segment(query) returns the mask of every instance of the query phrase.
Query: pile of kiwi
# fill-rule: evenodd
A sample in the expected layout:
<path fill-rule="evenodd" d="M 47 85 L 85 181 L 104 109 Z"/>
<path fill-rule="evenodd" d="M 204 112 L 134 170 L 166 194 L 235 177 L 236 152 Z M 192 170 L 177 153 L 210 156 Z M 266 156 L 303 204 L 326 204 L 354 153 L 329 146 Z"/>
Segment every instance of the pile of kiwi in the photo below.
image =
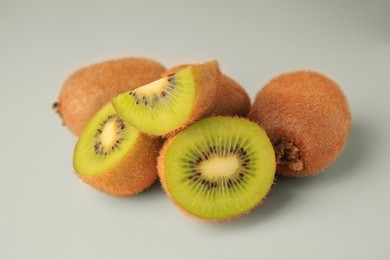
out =
<path fill-rule="evenodd" d="M 82 180 L 97 189 L 112 195 L 121 196 L 135 195 L 149 188 L 155 181 L 159 180 L 165 192 L 182 212 L 199 219 L 216 221 L 232 219 L 248 213 L 263 201 L 275 181 L 275 175 L 298 177 L 315 175 L 333 163 L 341 153 L 346 143 L 351 122 L 351 117 L 347 101 L 340 87 L 326 76 L 314 71 L 297 71 L 283 74 L 273 79 L 260 90 L 252 104 L 244 88 L 232 79 L 222 73 L 217 60 L 198 64 L 183 64 L 168 70 L 157 61 L 141 58 L 126 58 L 98 63 L 81 69 L 72 74 L 64 83 L 57 101 L 53 106 L 65 125 L 78 137 L 73 156 L 73 164 L 76 175 Z"/>

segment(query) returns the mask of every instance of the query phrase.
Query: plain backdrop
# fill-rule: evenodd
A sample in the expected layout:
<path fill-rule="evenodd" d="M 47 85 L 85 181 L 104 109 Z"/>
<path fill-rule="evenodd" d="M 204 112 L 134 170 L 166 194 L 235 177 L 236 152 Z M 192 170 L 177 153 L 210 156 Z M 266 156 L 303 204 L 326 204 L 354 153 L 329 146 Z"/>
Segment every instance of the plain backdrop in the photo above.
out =
<path fill-rule="evenodd" d="M 0 259 L 276 259 L 390 259 L 390 203 L 389 139 L 390 49 L 390 1 L 131 1 L 34 1 L 0 0 L 0 168 Z M 252 99 L 265 83 L 280 73 L 300 69 L 310 69 L 324 73 L 341 85 L 349 101 L 353 119 L 347 146 L 337 162 L 317 176 L 303 179 L 277 179 L 265 202 L 249 215 L 228 223 L 207 223 L 192 219 L 177 210 L 157 183 L 149 190 L 135 197 L 116 198 L 97 191 L 76 179 L 72 166 L 72 154 L 76 139 L 62 124 L 51 108 L 66 77 L 80 67 L 110 59 L 135 56 L 152 58 L 169 67 L 184 63 L 191 63 L 217 59 L 223 71 L 245 87 Z"/>

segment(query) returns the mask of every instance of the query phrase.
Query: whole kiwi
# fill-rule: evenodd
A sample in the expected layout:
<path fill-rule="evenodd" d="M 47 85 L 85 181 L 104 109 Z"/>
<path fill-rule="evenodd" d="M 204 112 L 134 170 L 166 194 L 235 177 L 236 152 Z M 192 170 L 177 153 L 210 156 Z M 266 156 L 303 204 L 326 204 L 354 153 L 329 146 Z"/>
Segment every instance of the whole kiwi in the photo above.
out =
<path fill-rule="evenodd" d="M 85 126 L 95 113 L 107 103 L 113 97 L 119 94 L 133 89 L 158 79 L 162 73 L 166 70 L 164 66 L 152 59 L 132 57 L 105 61 L 87 66 L 80 69 L 75 72 L 66 79 L 62 86 L 57 100 L 53 105 L 53 107 L 61 117 L 64 124 L 78 137 Z"/>
<path fill-rule="evenodd" d="M 271 80 L 257 95 L 248 117 L 262 126 L 269 136 L 275 149 L 277 161 L 277 173 L 286 176 L 308 176 L 316 174 L 333 163 L 341 153 L 346 143 L 351 123 L 351 116 L 347 100 L 340 87 L 332 80 L 326 76 L 314 71 L 297 71 L 283 74 Z"/>

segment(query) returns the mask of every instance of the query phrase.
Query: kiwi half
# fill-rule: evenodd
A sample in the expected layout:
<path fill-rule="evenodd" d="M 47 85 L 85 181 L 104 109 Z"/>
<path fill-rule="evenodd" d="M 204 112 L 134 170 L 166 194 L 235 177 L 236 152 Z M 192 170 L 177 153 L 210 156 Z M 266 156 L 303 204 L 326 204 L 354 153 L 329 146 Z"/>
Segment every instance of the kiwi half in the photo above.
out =
<path fill-rule="evenodd" d="M 326 76 L 314 71 L 296 71 L 283 74 L 271 80 L 257 95 L 249 114 L 250 119 L 260 124 L 266 131 L 274 145 L 277 159 L 277 173 L 286 176 L 308 176 L 316 174 L 333 163 L 341 153 L 346 143 L 351 122 L 351 117 L 347 101 L 340 87 L 333 81 Z"/>
<path fill-rule="evenodd" d="M 275 155 L 272 145 L 265 132 L 259 125 L 243 118 L 219 117 L 209 117 L 198 121 L 169 139 L 164 145 L 158 160 L 158 171 L 164 190 L 179 208 L 191 216 L 205 220 L 225 220 L 237 217 L 249 211 L 261 202 L 268 192 L 273 182 L 275 173 Z"/>
<path fill-rule="evenodd" d="M 119 94 L 133 89 L 151 82 L 159 78 L 161 73 L 165 71 L 165 67 L 156 61 L 144 58 L 125 58 L 105 61 L 87 66 L 78 70 L 68 77 L 62 86 L 58 98 L 53 107 L 61 117 L 64 124 L 78 137 L 85 126 L 95 113 L 107 103 L 113 97 Z"/>
<path fill-rule="evenodd" d="M 165 76 L 151 83 L 122 94 L 112 99 L 112 103 L 115 109 L 121 117 L 143 132 L 153 135 L 168 135 L 181 129 L 202 117 L 211 113 L 217 95 L 218 81 L 220 74 L 219 67 L 216 61 L 213 61 L 202 64 L 189 66 L 181 70 L 176 73 Z"/>
<path fill-rule="evenodd" d="M 163 142 L 158 138 L 151 138 L 130 125 L 120 117 L 119 117 L 110 102 L 98 111 L 87 125 L 80 136 L 74 151 L 73 163 L 76 174 L 85 182 L 100 190 L 113 195 L 124 196 L 133 195 L 144 190 L 153 184 L 157 178 L 157 168 L 156 170 L 158 152 Z"/>

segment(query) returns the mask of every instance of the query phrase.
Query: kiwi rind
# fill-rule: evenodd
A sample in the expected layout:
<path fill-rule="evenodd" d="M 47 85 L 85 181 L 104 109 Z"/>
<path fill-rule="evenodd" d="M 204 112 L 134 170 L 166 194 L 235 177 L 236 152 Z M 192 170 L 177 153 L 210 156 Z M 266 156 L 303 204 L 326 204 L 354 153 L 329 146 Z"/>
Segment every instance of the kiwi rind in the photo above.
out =
<path fill-rule="evenodd" d="M 64 125 L 75 135 L 79 136 L 85 126 L 95 113 L 115 96 L 123 92 L 128 91 L 153 81 L 159 78 L 166 68 L 158 62 L 154 60 L 146 58 L 130 57 L 105 61 L 97 63 L 81 68 L 70 75 L 65 81 L 62 86 L 57 100 L 54 104 L 54 109 L 60 116 Z"/>
<path fill-rule="evenodd" d="M 230 77 L 226 75 L 221 75 L 219 82 L 219 88 L 218 99 L 214 106 L 212 110 L 212 115 L 227 116 L 233 116 L 246 117 L 249 112 L 251 106 L 251 102 L 249 96 L 243 87 Z"/>
<path fill-rule="evenodd" d="M 274 180 L 275 170 L 276 167 L 274 154 L 272 145 L 264 130 L 256 124 L 242 118 L 234 117 L 228 117 L 214 116 L 200 120 L 176 135 L 171 137 L 165 142 L 158 158 L 158 172 L 163 189 L 170 198 L 179 209 L 186 214 L 197 219 L 208 221 L 222 221 L 231 220 L 247 214 L 257 206 L 264 200 L 267 193 L 269 192 Z M 240 125 L 243 120 L 247 123 L 253 124 L 258 132 L 258 136 L 255 137 L 261 140 L 260 144 L 255 141 L 252 145 L 261 147 L 261 151 L 258 153 L 262 156 L 263 170 L 262 175 L 261 191 L 256 194 L 255 198 L 250 198 L 255 200 L 252 206 L 248 207 L 244 211 L 236 212 L 233 214 L 222 216 L 209 216 L 201 215 L 195 212 L 192 212 L 184 207 L 171 192 L 167 184 L 166 174 L 167 164 L 167 156 L 178 152 L 172 148 L 172 144 L 178 139 L 175 145 L 179 143 L 190 143 L 197 139 L 197 136 L 192 136 L 193 133 L 187 136 L 187 141 L 180 136 L 189 132 L 193 128 L 202 125 L 204 132 L 213 131 L 212 126 L 209 130 L 210 122 L 219 120 L 231 122 L 227 124 L 226 131 L 233 130 L 232 126 Z M 185 153 L 185 150 L 181 148 L 180 153 Z M 177 172 L 177 176 L 182 173 Z M 260 174 L 258 171 L 256 174 Z M 197 131 L 199 134 L 200 130 Z M 187 196 L 183 194 L 182 196 Z"/>
<path fill-rule="evenodd" d="M 277 171 L 278 175 L 298 177 L 309 176 L 317 174 L 332 164 L 342 152 L 347 141 L 351 122 L 351 116 L 347 100 L 340 86 L 328 77 L 315 71 L 294 71 L 279 75 L 266 84 L 257 95 L 248 116 L 251 120 L 260 124 L 266 131 L 275 147 L 278 160 Z"/>
<path fill-rule="evenodd" d="M 126 126 L 132 129 L 128 131 L 135 131 L 136 138 L 132 143 L 131 147 L 122 147 L 125 151 L 121 157 L 119 158 L 108 167 L 102 168 L 102 171 L 96 170 L 92 173 L 85 172 L 80 165 L 82 163 L 93 163 L 93 161 L 87 162 L 85 157 L 79 157 L 85 152 L 79 149 L 90 149 L 92 153 L 94 149 L 93 144 L 89 147 L 81 146 L 80 143 L 86 138 L 94 138 L 94 133 L 93 129 L 98 129 L 100 125 L 96 122 L 103 122 L 108 113 L 104 112 L 108 110 L 112 113 L 116 113 L 115 112 L 110 102 L 101 109 L 96 114 L 87 125 L 83 131 L 76 145 L 73 159 L 75 172 L 78 177 L 86 183 L 97 189 L 112 195 L 121 196 L 127 196 L 134 195 L 141 192 L 151 186 L 157 180 L 157 172 L 156 168 L 158 152 L 162 144 L 161 138 L 153 138 L 142 133 L 130 126 Z M 109 154 L 107 155 L 101 154 L 96 156 L 96 161 L 106 156 L 112 156 Z"/>

